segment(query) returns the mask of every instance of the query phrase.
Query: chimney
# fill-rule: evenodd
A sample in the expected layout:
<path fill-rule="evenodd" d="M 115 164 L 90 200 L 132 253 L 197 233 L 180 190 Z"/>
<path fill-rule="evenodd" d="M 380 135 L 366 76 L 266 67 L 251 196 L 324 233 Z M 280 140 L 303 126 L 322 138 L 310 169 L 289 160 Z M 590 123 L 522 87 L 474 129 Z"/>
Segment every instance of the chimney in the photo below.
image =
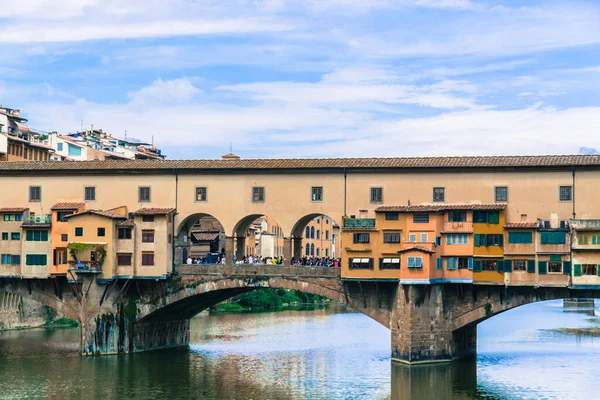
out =
<path fill-rule="evenodd" d="M 229 153 L 222 155 L 222 160 L 226 160 L 230 161 L 235 160 L 240 160 L 240 158 L 239 156 L 235 154 L 230 152 L 231 153 Z"/>

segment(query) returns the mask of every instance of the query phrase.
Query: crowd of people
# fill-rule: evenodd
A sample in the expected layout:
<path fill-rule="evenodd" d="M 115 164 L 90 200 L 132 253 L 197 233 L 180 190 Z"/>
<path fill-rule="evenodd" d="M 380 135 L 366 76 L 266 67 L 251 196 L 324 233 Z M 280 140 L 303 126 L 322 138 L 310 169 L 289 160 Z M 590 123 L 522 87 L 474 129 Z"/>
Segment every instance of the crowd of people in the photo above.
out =
<path fill-rule="evenodd" d="M 291 258 L 291 266 L 325 267 L 337 268 L 341 267 L 341 258 L 319 257 L 303 257 L 301 258 Z M 284 265 L 284 257 L 262 257 L 252 256 L 245 257 L 238 259 L 234 259 L 234 264 L 261 264 Z M 207 260 L 207 258 L 202 257 L 188 257 L 185 263 L 189 265 L 196 264 L 209 264 L 216 262 L 213 260 Z M 225 257 L 220 257 L 217 263 L 225 264 Z"/>

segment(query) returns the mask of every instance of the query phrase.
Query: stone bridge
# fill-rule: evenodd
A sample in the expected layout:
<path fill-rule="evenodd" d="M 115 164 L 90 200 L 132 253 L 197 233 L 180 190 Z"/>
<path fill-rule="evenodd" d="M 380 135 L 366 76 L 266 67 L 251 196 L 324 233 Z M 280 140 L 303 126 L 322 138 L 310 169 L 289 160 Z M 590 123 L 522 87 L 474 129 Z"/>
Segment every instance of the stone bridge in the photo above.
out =
<path fill-rule="evenodd" d="M 97 279 L 95 275 L 83 276 L 79 282 L 70 282 L 63 278 L 40 280 L 0 279 L 0 291 L 17 294 L 38 301 L 80 322 L 80 352 L 84 355 L 127 353 L 187 345 L 189 341 L 189 320 L 201 311 L 239 294 L 261 288 L 279 288 L 297 290 L 322 296 L 353 308 L 392 330 L 391 356 L 393 360 L 411 364 L 438 361 L 447 361 L 474 353 L 476 349 L 476 327 L 479 322 L 512 308 L 539 301 L 575 297 L 600 297 L 599 290 L 575 290 L 562 287 L 546 287 L 456 284 L 416 285 L 401 285 L 393 281 L 341 280 L 339 269 L 319 267 L 289 267 L 274 265 L 184 265 L 176 267 L 176 273 L 166 280 L 121 279 L 105 283 Z"/>

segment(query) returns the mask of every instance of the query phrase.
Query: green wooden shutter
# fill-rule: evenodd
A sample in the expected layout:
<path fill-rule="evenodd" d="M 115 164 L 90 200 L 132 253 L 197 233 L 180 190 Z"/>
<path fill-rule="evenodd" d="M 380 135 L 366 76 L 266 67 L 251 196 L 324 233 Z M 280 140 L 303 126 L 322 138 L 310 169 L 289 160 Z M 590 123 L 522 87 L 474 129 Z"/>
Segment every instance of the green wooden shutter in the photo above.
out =
<path fill-rule="evenodd" d="M 468 268 L 469 270 L 473 270 L 473 259 L 471 256 L 468 260 Z M 600 267 L 599 270 L 600 272 Z"/>
<path fill-rule="evenodd" d="M 478 234 L 474 234 L 474 246 L 476 247 L 480 247 L 480 235 Z"/>
<path fill-rule="evenodd" d="M 502 247 L 503 247 L 504 241 L 504 236 L 505 235 L 501 234 L 499 236 L 499 246 Z"/>
<path fill-rule="evenodd" d="M 383 258 L 379 258 L 379 269 L 382 270 L 383 268 L 382 269 L 383 263 Z"/>
<path fill-rule="evenodd" d="M 538 264 L 538 273 L 539 275 L 543 275 L 547 274 L 547 266 L 548 262 L 546 261 L 539 261 Z"/>
<path fill-rule="evenodd" d="M 481 272 L 482 270 L 482 264 L 481 260 L 474 260 L 473 263 L 473 271 L 476 272 Z"/>
<path fill-rule="evenodd" d="M 600 265 L 598 265 L 597 268 L 597 275 L 600 276 Z"/>
<path fill-rule="evenodd" d="M 491 224 L 498 224 L 499 222 L 499 212 L 497 211 L 488 211 L 487 220 L 488 223 Z"/>
<path fill-rule="evenodd" d="M 505 260 L 504 263 L 504 272 L 512 272 L 512 260 Z"/>
<path fill-rule="evenodd" d="M 45 231 L 41 231 L 41 241 L 48 241 L 48 231 L 44 230 Z"/>
<path fill-rule="evenodd" d="M 564 261 L 563 264 L 563 274 L 566 275 L 571 275 L 571 262 L 569 261 Z"/>
<path fill-rule="evenodd" d="M 535 260 L 527 260 L 527 272 L 530 273 L 535 273 Z"/>
<path fill-rule="evenodd" d="M 442 260 L 441 258 L 437 258 L 436 261 L 436 269 L 438 270 L 442 270 Z"/>
<path fill-rule="evenodd" d="M 504 261 L 502 260 L 498 260 L 497 263 L 497 271 L 500 272 L 504 272 Z"/>
<path fill-rule="evenodd" d="M 26 233 L 26 239 L 27 241 L 31 241 L 35 240 L 33 238 L 33 231 L 31 230 L 27 230 Z"/>
<path fill-rule="evenodd" d="M 566 244 L 566 233 L 564 232 L 555 232 L 554 235 L 554 244 Z"/>
<path fill-rule="evenodd" d="M 580 264 L 574 264 L 574 276 L 582 276 L 582 265 Z"/>
<path fill-rule="evenodd" d="M 552 241 L 552 233 L 548 232 L 542 232 L 541 235 L 541 244 L 550 244 Z"/>

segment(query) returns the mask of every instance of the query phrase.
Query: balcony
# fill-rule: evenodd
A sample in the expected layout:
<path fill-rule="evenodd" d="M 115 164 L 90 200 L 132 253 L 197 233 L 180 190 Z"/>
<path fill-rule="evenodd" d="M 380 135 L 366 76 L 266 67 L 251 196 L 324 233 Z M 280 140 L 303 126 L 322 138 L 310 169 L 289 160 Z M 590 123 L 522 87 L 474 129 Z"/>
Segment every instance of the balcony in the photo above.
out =
<path fill-rule="evenodd" d="M 343 228 L 348 229 L 364 229 L 371 230 L 375 229 L 375 218 L 345 218 Z"/>
<path fill-rule="evenodd" d="M 473 221 L 465 221 L 457 222 L 445 221 L 444 226 L 443 233 L 473 233 Z"/>
<path fill-rule="evenodd" d="M 77 261 L 69 261 L 69 267 L 70 271 L 78 273 L 102 273 L 102 266 L 99 262 L 93 261 L 83 261 L 79 260 Z"/>
<path fill-rule="evenodd" d="M 22 227 L 33 227 L 31 228 L 51 227 L 51 223 L 52 219 L 50 214 L 46 215 L 42 215 L 30 216 L 23 218 L 23 222 Z"/>

